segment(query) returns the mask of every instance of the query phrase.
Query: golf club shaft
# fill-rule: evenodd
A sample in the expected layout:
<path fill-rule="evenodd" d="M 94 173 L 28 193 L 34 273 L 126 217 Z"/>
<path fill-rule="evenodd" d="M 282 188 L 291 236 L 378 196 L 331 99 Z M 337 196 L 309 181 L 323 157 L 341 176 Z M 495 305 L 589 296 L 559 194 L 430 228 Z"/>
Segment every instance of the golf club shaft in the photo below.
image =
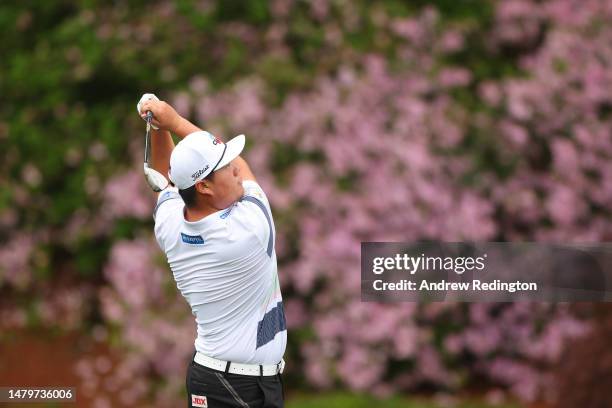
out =
<path fill-rule="evenodd" d="M 146 125 L 145 146 L 144 161 L 148 166 L 149 162 L 150 153 L 151 145 L 151 134 L 150 136 L 151 128 L 151 123 L 153 116 L 152 112 L 151 111 L 147 111 L 146 116 Z"/>

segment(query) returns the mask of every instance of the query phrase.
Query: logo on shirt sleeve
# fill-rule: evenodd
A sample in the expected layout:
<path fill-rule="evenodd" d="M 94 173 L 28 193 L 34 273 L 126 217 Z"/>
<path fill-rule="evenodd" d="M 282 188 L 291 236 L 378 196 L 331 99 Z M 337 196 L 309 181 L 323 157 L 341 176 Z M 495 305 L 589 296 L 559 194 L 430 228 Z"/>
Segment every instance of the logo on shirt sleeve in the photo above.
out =
<path fill-rule="evenodd" d="M 223 219 L 227 218 L 230 214 L 232 210 L 236 205 L 237 204 L 234 204 L 227 209 L 221 214 L 220 213 L 220 218 Z"/>
<path fill-rule="evenodd" d="M 202 408 L 206 408 L 208 407 L 207 403 L 207 399 L 205 396 L 201 396 L 193 394 L 191 394 L 191 405 L 194 407 Z"/>
<path fill-rule="evenodd" d="M 189 235 L 182 233 L 181 234 L 181 238 L 183 242 L 188 244 L 195 245 L 203 245 L 204 243 L 204 239 L 199 235 Z"/>

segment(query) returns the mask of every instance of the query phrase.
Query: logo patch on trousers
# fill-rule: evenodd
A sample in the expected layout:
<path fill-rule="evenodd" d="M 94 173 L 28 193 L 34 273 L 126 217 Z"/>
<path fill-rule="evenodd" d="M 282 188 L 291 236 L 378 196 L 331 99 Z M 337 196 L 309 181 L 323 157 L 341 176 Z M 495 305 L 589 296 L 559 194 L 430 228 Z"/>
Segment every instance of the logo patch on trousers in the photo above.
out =
<path fill-rule="evenodd" d="M 207 399 L 205 396 L 201 396 L 193 394 L 191 394 L 191 405 L 194 407 L 202 408 L 206 408 L 208 407 L 207 403 Z"/>

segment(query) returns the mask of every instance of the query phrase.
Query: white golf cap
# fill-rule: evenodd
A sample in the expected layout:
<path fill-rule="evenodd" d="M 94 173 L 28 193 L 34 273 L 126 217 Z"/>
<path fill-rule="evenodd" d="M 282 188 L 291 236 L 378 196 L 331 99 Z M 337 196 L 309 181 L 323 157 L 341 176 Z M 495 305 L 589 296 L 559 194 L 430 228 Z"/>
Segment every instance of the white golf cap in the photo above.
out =
<path fill-rule="evenodd" d="M 212 172 L 223 167 L 236 158 L 243 150 L 245 143 L 245 135 L 238 135 L 226 143 L 223 143 L 207 131 L 199 131 L 190 134 L 178 143 L 172 152 L 170 159 L 169 177 L 176 187 L 181 190 L 186 189 L 192 186 L 198 181 L 203 179 Z"/>

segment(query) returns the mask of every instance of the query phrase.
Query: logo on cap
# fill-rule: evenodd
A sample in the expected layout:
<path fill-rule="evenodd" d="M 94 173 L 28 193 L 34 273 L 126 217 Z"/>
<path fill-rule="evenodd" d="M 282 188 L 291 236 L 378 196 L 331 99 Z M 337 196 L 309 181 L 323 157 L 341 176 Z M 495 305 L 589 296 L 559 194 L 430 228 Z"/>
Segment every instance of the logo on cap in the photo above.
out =
<path fill-rule="evenodd" d="M 209 165 L 206 165 L 205 167 L 199 170 L 191 175 L 192 178 L 195 182 L 207 169 L 208 171 Z"/>
<path fill-rule="evenodd" d="M 209 137 L 214 145 L 223 144 L 223 142 L 219 139 L 210 133 L 206 132 Z"/>

